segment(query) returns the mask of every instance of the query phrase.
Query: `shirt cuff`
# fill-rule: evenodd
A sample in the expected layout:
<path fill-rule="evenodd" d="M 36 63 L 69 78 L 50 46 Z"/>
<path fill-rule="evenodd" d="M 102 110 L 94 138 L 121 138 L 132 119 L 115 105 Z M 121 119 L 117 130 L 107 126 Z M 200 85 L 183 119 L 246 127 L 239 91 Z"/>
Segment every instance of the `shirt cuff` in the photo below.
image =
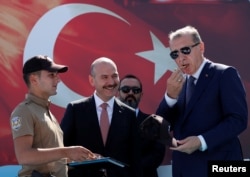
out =
<path fill-rule="evenodd" d="M 205 141 L 205 140 L 202 135 L 199 135 L 198 137 L 201 143 L 201 145 L 199 149 L 200 151 L 204 151 L 207 150 L 207 145 Z"/>
<path fill-rule="evenodd" d="M 166 93 L 165 95 L 165 100 L 167 103 L 169 107 L 173 107 L 177 101 L 177 99 L 174 99 L 170 98 Z"/>

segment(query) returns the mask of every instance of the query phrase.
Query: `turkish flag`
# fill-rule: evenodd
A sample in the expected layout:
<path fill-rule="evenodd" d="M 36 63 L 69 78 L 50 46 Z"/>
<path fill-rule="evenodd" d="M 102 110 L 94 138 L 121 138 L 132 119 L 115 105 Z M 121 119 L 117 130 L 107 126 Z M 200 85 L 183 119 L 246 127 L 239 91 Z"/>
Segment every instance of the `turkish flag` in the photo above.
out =
<path fill-rule="evenodd" d="M 53 58 L 55 62 L 69 65 L 70 69 L 67 73 L 61 75 L 62 85 L 58 90 L 58 94 L 54 100 L 52 99 L 52 111 L 60 121 L 64 112 L 64 108 L 68 102 L 78 98 L 89 96 L 93 93 L 93 89 L 88 82 L 88 76 L 91 64 L 93 60 L 101 56 L 105 56 L 114 60 L 117 64 L 120 77 L 128 73 L 130 73 L 140 76 L 143 83 L 145 96 L 141 105 L 142 109 L 149 113 L 154 113 L 157 105 L 163 94 L 158 94 L 151 97 L 152 87 L 158 92 L 164 93 L 166 76 L 170 67 L 167 66 L 161 67 L 161 73 L 157 75 L 157 69 L 154 62 L 154 56 L 160 58 L 169 62 L 173 69 L 174 63 L 166 54 L 168 53 L 167 42 L 167 36 L 159 30 L 148 24 L 128 11 L 118 4 L 112 1 L 105 1 L 105 3 L 98 1 L 62 1 L 59 3 L 39 1 L 33 2 L 31 1 L 24 4 L 17 2 L 2 2 L 0 7 L 3 13 L 1 27 L 1 35 L 3 39 L 1 41 L 1 75 L 2 79 L 1 96 L 0 100 L 2 117 L 1 122 L 2 127 L 0 137 L 5 143 L 1 143 L 0 152 L 0 164 L 14 164 L 16 163 L 10 129 L 9 120 L 11 112 L 18 103 L 23 100 L 27 89 L 22 79 L 22 65 L 28 58 L 38 54 L 43 54 L 48 55 Z M 162 79 L 164 81 L 162 87 L 156 88 L 154 85 Z M 165 53 L 158 53 L 159 49 Z M 68 92 L 74 96 L 69 95 Z"/>
<path fill-rule="evenodd" d="M 7 1 L 0 3 L 0 25 L 1 29 L 0 36 L 0 57 L 1 63 L 0 67 L 2 86 L 1 85 L 0 106 L 2 118 L 0 121 L 1 126 L 0 135 L 0 165 L 17 163 L 15 157 L 9 122 L 11 112 L 17 104 L 23 100 L 27 89 L 22 79 L 22 66 L 25 60 L 34 55 L 41 54 L 50 56 L 57 63 L 69 65 L 69 72 L 60 75 L 62 81 L 58 87 L 58 94 L 52 97 L 52 111 L 60 123 L 66 104 L 70 101 L 80 98 L 89 96 L 94 92 L 88 81 L 88 77 L 91 62 L 100 56 L 110 57 L 117 65 L 120 78 L 127 74 L 135 74 L 142 80 L 144 94 L 140 106 L 143 112 L 154 113 L 165 92 L 167 79 L 176 66 L 174 61 L 170 59 L 167 36 L 170 31 L 189 24 L 197 27 L 206 45 L 205 56 L 214 61 L 235 66 L 240 72 L 247 91 L 250 90 L 248 66 L 247 61 L 250 37 L 249 33 L 250 29 L 250 3 L 201 3 L 197 4 L 191 3 L 165 3 L 135 1 L 89 0 L 70 0 L 46 1 L 40 0 L 20 2 Z M 245 157 L 250 157 L 248 149 L 249 145 L 249 128 L 241 137 Z M 169 164 L 172 157 L 168 150 L 163 164 Z"/>

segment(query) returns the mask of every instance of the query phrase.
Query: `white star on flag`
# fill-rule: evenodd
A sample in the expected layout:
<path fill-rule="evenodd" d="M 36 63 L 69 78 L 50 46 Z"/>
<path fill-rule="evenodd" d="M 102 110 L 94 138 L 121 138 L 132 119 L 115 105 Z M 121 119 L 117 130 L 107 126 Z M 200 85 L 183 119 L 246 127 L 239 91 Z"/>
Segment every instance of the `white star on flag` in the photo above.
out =
<path fill-rule="evenodd" d="M 145 51 L 136 53 L 136 55 L 137 55 L 144 58 L 149 61 L 153 62 L 155 64 L 154 83 L 155 84 L 168 70 L 173 71 L 177 66 L 175 62 L 169 57 L 170 49 L 165 47 L 163 43 L 151 32 L 150 33 L 152 40 L 153 46 L 153 50 Z"/>

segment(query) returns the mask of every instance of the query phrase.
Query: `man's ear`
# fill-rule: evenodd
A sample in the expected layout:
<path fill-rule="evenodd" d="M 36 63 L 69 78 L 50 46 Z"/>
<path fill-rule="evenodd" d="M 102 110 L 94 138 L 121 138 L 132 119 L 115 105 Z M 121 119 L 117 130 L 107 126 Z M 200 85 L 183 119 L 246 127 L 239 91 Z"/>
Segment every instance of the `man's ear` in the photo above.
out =
<path fill-rule="evenodd" d="M 88 77 L 89 79 L 89 83 L 92 84 L 90 85 L 94 87 L 95 86 L 94 83 L 94 79 L 92 75 L 88 75 L 90 76 Z"/>
<path fill-rule="evenodd" d="M 204 55 L 205 52 L 205 46 L 204 42 L 201 42 L 200 45 L 200 49 Z"/>
<path fill-rule="evenodd" d="M 31 84 L 34 85 L 35 84 L 36 85 L 38 77 L 38 76 L 34 74 L 30 74 L 29 79 Z"/>

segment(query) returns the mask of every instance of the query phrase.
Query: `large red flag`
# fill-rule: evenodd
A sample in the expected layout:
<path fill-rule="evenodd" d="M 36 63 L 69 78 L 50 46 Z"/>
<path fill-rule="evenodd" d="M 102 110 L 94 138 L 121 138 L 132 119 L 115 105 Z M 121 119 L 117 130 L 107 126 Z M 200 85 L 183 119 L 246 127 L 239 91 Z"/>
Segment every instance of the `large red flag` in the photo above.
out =
<path fill-rule="evenodd" d="M 164 3 L 156 1 L 117 1 L 108 0 L 104 1 L 94 0 L 67 0 L 47 1 L 39 0 L 37 1 L 8 1 L 0 3 L 0 25 L 1 29 L 0 36 L 0 58 L 1 62 L 0 69 L 1 84 L 0 107 L 2 118 L 0 122 L 1 126 L 0 133 L 0 165 L 17 163 L 15 157 L 9 123 L 9 118 L 12 110 L 22 100 L 27 89 L 22 79 L 21 69 L 25 60 L 36 54 L 44 54 L 53 58 L 56 62 L 69 65 L 69 72 L 61 75 L 61 82 L 58 88 L 58 94 L 52 97 L 52 110 L 60 122 L 67 102 L 92 94 L 93 89 L 88 82 L 88 76 L 91 62 L 98 57 L 105 56 L 114 60 L 117 64 L 120 77 L 129 73 L 135 74 L 142 79 L 144 93 L 140 107 L 144 112 L 154 113 L 164 93 L 168 76 L 175 67 L 175 63 L 170 59 L 167 36 L 170 31 L 188 24 L 196 26 L 200 32 L 206 45 L 206 56 L 211 60 L 235 66 L 239 70 L 248 93 L 250 89 L 247 61 L 250 37 L 249 33 L 250 29 L 250 3 L 243 1 L 236 3 L 231 2 L 223 3 L 214 1 L 210 3 L 179 3 L 172 2 Z M 250 157 L 249 146 L 249 128 L 241 136 L 245 158 Z M 168 151 L 164 163 L 169 165 L 171 158 L 170 153 Z"/>

